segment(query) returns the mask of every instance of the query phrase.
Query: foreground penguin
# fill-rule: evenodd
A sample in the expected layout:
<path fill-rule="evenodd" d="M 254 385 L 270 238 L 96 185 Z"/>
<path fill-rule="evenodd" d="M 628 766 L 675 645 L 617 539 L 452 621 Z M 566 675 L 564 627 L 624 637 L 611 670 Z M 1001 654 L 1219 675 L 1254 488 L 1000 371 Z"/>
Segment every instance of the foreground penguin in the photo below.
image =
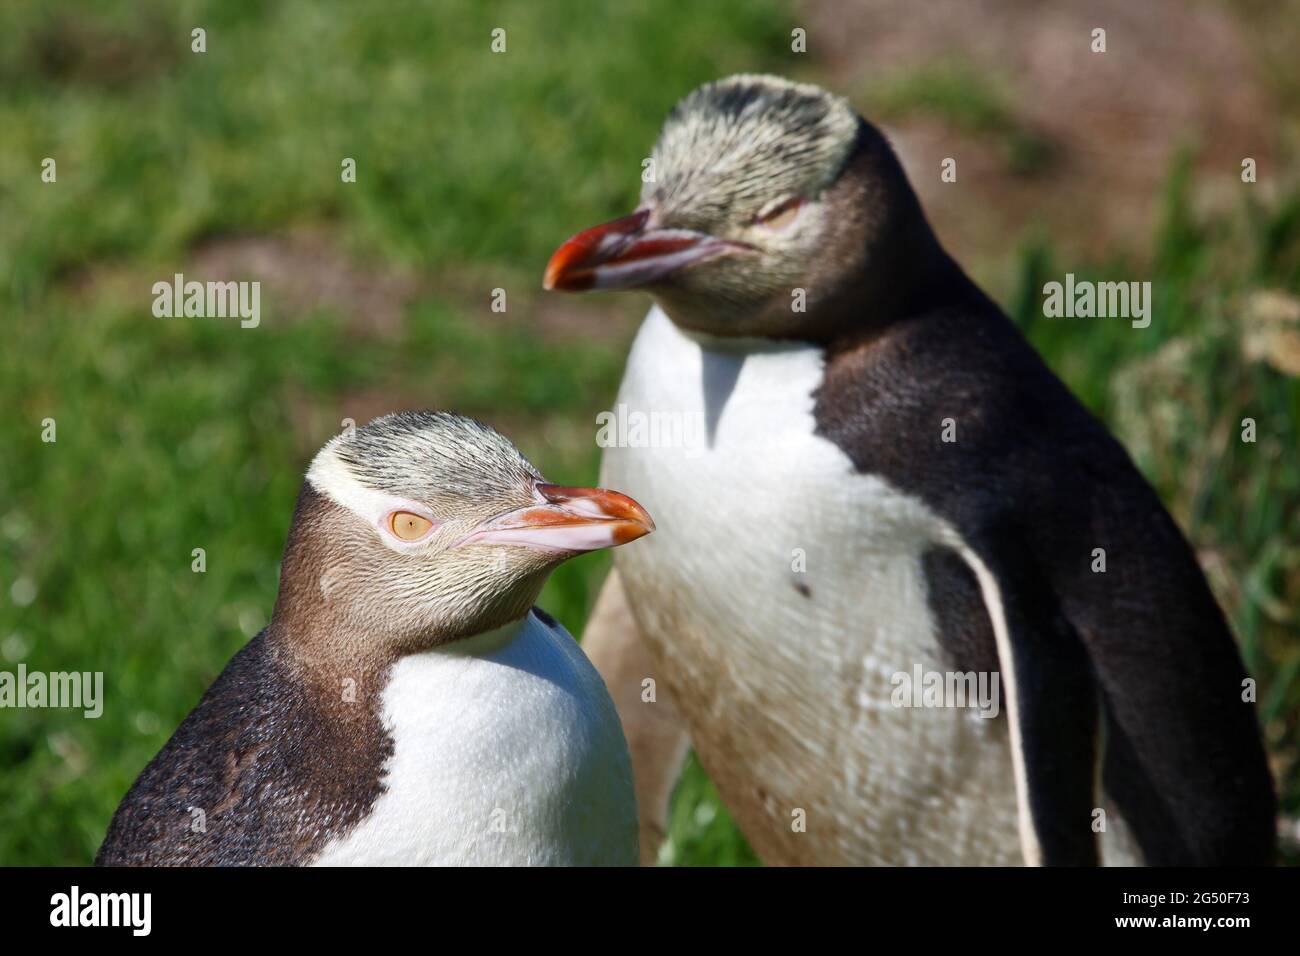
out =
<path fill-rule="evenodd" d="M 1269 863 L 1274 855 L 1274 795 L 1239 653 L 1190 547 L 1123 449 L 1069 393 L 1001 312 L 940 247 L 888 143 L 841 98 L 778 78 L 740 75 L 697 89 L 670 113 L 653 155 L 655 175 L 635 213 L 577 235 L 558 249 L 544 275 L 547 289 L 647 289 L 656 302 L 636 338 L 618 398 L 619 412 L 702 434 L 698 444 L 666 448 L 654 439 L 606 449 L 602 477 L 653 509 L 662 531 L 643 546 L 621 552 L 583 643 L 609 684 L 629 738 L 642 811 L 642 857 L 652 859 L 682 755 L 692 745 L 753 847 L 767 863 L 976 864 Z M 981 709 L 954 707 L 910 684 L 998 676 L 999 695 Z"/>
<path fill-rule="evenodd" d="M 550 485 L 499 433 L 465 417 L 427 412 L 391 414 L 326 445 L 310 467 L 295 512 L 282 565 L 280 591 L 270 625 L 239 652 L 130 790 L 114 817 L 96 862 L 109 865 L 394 864 L 636 864 L 636 814 L 626 745 L 612 704 L 600 678 L 562 626 L 532 605 L 551 570 L 574 554 L 632 541 L 654 529 L 647 513 L 617 492 Z"/>

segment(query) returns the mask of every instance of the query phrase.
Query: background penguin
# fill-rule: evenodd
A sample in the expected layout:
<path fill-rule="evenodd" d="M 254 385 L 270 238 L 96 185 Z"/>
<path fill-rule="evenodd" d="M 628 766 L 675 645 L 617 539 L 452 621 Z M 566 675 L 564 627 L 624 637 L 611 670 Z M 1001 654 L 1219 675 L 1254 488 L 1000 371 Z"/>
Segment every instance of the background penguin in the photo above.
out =
<path fill-rule="evenodd" d="M 1123 449 L 1059 382 L 1004 315 L 941 249 L 887 141 L 840 97 L 770 76 L 736 76 L 696 89 L 670 113 L 654 151 L 655 177 L 634 214 L 576 235 L 554 254 L 543 284 L 561 290 L 646 288 L 656 300 L 634 343 L 618 399 L 629 411 L 702 418 L 706 448 L 607 448 L 601 475 L 646 502 L 664 530 L 644 546 L 619 554 L 583 644 L 609 683 L 629 736 L 642 814 L 642 859 L 652 859 L 682 756 L 691 744 L 750 842 L 766 863 L 1089 863 L 1140 860 L 1154 864 L 1270 863 L 1275 853 L 1275 799 L 1252 704 L 1243 702 L 1244 669 L 1231 635 L 1188 544 Z M 892 707 L 895 673 L 1000 671 L 1003 717 L 987 720 L 966 709 Z M 640 680 L 658 679 L 658 704 L 641 703 Z M 1094 548 L 1106 549 L 1107 573 L 1093 573 Z"/>
<path fill-rule="evenodd" d="M 476 421 L 449 414 L 424 412 L 389 415 L 327 444 L 312 463 L 298 501 L 282 565 L 280 590 L 270 625 L 239 652 L 122 800 L 98 855 L 99 864 L 192 865 L 305 864 L 635 864 L 636 815 L 626 743 L 602 680 L 561 625 L 532 605 L 551 569 L 574 554 L 631 541 L 653 530 L 651 519 L 635 502 L 613 491 L 548 485 L 507 439 Z"/>

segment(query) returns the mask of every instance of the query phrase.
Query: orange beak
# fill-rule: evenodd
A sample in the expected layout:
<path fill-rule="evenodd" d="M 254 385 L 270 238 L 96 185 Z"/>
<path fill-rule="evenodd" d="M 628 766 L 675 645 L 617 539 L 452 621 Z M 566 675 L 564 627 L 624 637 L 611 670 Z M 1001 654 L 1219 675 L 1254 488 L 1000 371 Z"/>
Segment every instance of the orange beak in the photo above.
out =
<path fill-rule="evenodd" d="M 575 291 L 634 288 L 650 285 L 693 263 L 750 247 L 742 243 L 720 239 L 694 230 L 646 228 L 651 210 L 641 209 L 634 213 L 578 233 L 560 246 L 549 260 L 543 279 L 543 287 L 548 290 Z"/>
<path fill-rule="evenodd" d="M 539 483 L 535 487 L 541 501 L 497 516 L 483 523 L 457 545 L 482 544 L 509 544 L 573 554 L 622 545 L 650 533 L 656 528 L 648 513 L 633 499 L 616 491 L 594 488 L 570 487 Z"/>

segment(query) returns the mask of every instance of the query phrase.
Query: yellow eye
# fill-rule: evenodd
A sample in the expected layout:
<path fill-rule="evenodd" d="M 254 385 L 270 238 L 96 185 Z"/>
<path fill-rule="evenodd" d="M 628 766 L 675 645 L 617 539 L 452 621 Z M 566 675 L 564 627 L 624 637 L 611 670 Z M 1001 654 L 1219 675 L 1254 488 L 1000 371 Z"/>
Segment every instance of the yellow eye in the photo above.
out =
<path fill-rule="evenodd" d="M 778 230 L 784 229 L 793 222 L 798 215 L 804 201 L 801 197 L 792 197 L 759 217 L 759 222 L 767 228 Z"/>
<path fill-rule="evenodd" d="M 390 526 L 393 533 L 400 539 L 407 541 L 414 541 L 424 536 L 432 526 L 432 522 L 425 517 L 409 512 L 400 511 L 393 513 L 390 519 Z"/>

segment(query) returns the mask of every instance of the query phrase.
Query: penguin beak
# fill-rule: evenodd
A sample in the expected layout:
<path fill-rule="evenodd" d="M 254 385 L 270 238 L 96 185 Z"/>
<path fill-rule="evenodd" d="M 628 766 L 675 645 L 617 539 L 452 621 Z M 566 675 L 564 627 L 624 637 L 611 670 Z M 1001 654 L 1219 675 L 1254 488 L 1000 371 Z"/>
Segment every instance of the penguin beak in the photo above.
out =
<path fill-rule="evenodd" d="M 647 286 L 693 263 L 749 247 L 742 243 L 722 239 L 694 230 L 646 228 L 651 210 L 641 209 L 634 213 L 578 233 L 560 246 L 549 260 L 543 279 L 543 289 L 577 292 L 598 289 L 622 289 Z"/>
<path fill-rule="evenodd" d="M 652 532 L 656 528 L 649 514 L 633 499 L 616 491 L 595 488 L 567 487 L 539 482 L 535 487 L 541 501 L 494 517 L 485 522 L 459 543 L 457 547 L 473 544 L 496 544 L 519 545 L 566 553 L 581 553 L 625 544 Z"/>

